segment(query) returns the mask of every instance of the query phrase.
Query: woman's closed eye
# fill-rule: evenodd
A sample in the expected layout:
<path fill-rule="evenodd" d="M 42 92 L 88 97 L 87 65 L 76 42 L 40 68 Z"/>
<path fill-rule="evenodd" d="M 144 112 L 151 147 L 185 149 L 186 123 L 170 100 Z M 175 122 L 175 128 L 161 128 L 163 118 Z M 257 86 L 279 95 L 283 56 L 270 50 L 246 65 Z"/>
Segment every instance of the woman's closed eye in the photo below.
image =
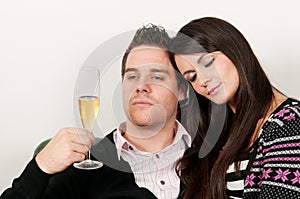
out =
<path fill-rule="evenodd" d="M 207 54 L 200 56 L 199 60 L 196 62 L 200 65 L 199 66 L 206 68 L 212 65 L 215 60 L 215 57 L 211 54 L 213 53 L 208 53 L 210 54 Z"/>
<path fill-rule="evenodd" d="M 212 65 L 215 59 L 214 57 L 210 55 L 207 55 L 202 59 L 200 64 L 204 66 L 204 67 L 208 67 Z"/>
<path fill-rule="evenodd" d="M 184 76 L 185 79 L 190 82 L 194 82 L 196 80 L 197 76 L 197 75 L 196 71 L 189 71 L 185 73 Z"/>

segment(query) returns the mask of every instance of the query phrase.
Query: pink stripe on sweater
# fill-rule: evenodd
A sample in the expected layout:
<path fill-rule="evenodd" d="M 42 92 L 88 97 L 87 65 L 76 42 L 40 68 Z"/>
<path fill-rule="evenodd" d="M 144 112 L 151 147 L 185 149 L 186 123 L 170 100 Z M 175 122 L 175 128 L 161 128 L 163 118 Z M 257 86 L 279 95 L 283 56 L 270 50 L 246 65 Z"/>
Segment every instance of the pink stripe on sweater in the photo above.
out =
<path fill-rule="evenodd" d="M 252 164 L 256 166 L 259 165 L 264 165 L 265 163 L 272 162 L 272 161 L 275 162 L 298 162 L 300 161 L 300 157 L 277 157 L 273 158 L 269 158 L 265 159 L 262 161 L 256 161 Z"/>
<path fill-rule="evenodd" d="M 299 148 L 300 146 L 300 142 L 296 142 L 298 143 L 288 143 L 284 144 L 274 145 L 268 148 L 265 148 L 263 151 L 263 153 L 265 153 L 271 150 L 275 149 L 290 148 L 290 147 L 293 148 Z"/>

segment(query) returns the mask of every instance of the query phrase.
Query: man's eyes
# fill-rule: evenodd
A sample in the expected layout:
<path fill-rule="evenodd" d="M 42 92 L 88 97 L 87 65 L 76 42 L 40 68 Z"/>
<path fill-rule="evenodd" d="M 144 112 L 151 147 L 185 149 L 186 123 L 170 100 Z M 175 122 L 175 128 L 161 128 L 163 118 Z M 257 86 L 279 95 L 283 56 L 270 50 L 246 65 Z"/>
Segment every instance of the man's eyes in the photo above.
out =
<path fill-rule="evenodd" d="M 158 81 L 162 81 L 166 79 L 162 76 L 158 75 L 153 75 L 155 76 L 151 76 L 151 80 Z"/>
<path fill-rule="evenodd" d="M 138 75 L 134 74 L 128 74 L 127 77 L 128 80 L 133 80 L 138 78 Z"/>
<path fill-rule="evenodd" d="M 166 78 L 162 75 L 150 75 L 147 79 L 150 81 L 164 81 L 165 79 Z M 127 74 L 126 77 L 126 79 L 131 80 L 138 80 L 140 77 L 140 75 L 136 74 Z"/>

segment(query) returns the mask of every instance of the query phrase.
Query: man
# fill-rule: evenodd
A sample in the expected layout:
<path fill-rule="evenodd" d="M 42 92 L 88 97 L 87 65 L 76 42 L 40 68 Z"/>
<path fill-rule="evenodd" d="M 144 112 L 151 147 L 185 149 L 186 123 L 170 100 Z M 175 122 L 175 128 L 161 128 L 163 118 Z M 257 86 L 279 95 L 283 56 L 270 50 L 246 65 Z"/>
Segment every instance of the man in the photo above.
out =
<path fill-rule="evenodd" d="M 63 128 L 49 143 L 27 166 L 19 178 L 14 180 L 12 188 L 5 191 L 1 197 L 8 198 L 119 198 L 177 198 L 180 190 L 180 181 L 175 171 L 175 165 L 177 161 L 183 154 L 186 148 L 190 146 L 191 142 L 190 136 L 176 119 L 178 100 L 183 100 L 185 91 L 181 80 L 177 81 L 178 77 L 169 60 L 168 48 L 169 38 L 164 29 L 153 25 L 149 25 L 138 30 L 122 60 L 123 100 L 124 109 L 127 119 L 120 127 L 108 135 L 99 143 L 92 147 L 92 155 L 97 159 L 103 162 L 104 166 L 99 169 L 86 171 L 74 168 L 72 164 L 83 160 L 88 150 L 95 142 L 94 136 L 86 130 L 73 128 Z"/>

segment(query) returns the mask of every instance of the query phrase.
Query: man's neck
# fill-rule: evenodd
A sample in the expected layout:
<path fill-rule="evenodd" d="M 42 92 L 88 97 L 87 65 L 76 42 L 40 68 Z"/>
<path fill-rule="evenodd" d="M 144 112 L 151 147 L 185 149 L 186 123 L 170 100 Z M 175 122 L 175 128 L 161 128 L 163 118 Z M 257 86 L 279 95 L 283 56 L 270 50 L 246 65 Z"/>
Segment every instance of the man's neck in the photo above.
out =
<path fill-rule="evenodd" d="M 134 145 L 138 150 L 153 153 L 160 151 L 166 147 L 171 144 L 174 138 L 176 130 L 175 129 L 176 125 L 177 125 L 175 121 L 173 122 L 169 122 L 164 125 L 161 125 L 160 129 L 159 126 L 160 125 L 140 126 L 135 125 L 128 121 L 126 123 L 126 133 L 124 134 L 124 138 Z"/>

